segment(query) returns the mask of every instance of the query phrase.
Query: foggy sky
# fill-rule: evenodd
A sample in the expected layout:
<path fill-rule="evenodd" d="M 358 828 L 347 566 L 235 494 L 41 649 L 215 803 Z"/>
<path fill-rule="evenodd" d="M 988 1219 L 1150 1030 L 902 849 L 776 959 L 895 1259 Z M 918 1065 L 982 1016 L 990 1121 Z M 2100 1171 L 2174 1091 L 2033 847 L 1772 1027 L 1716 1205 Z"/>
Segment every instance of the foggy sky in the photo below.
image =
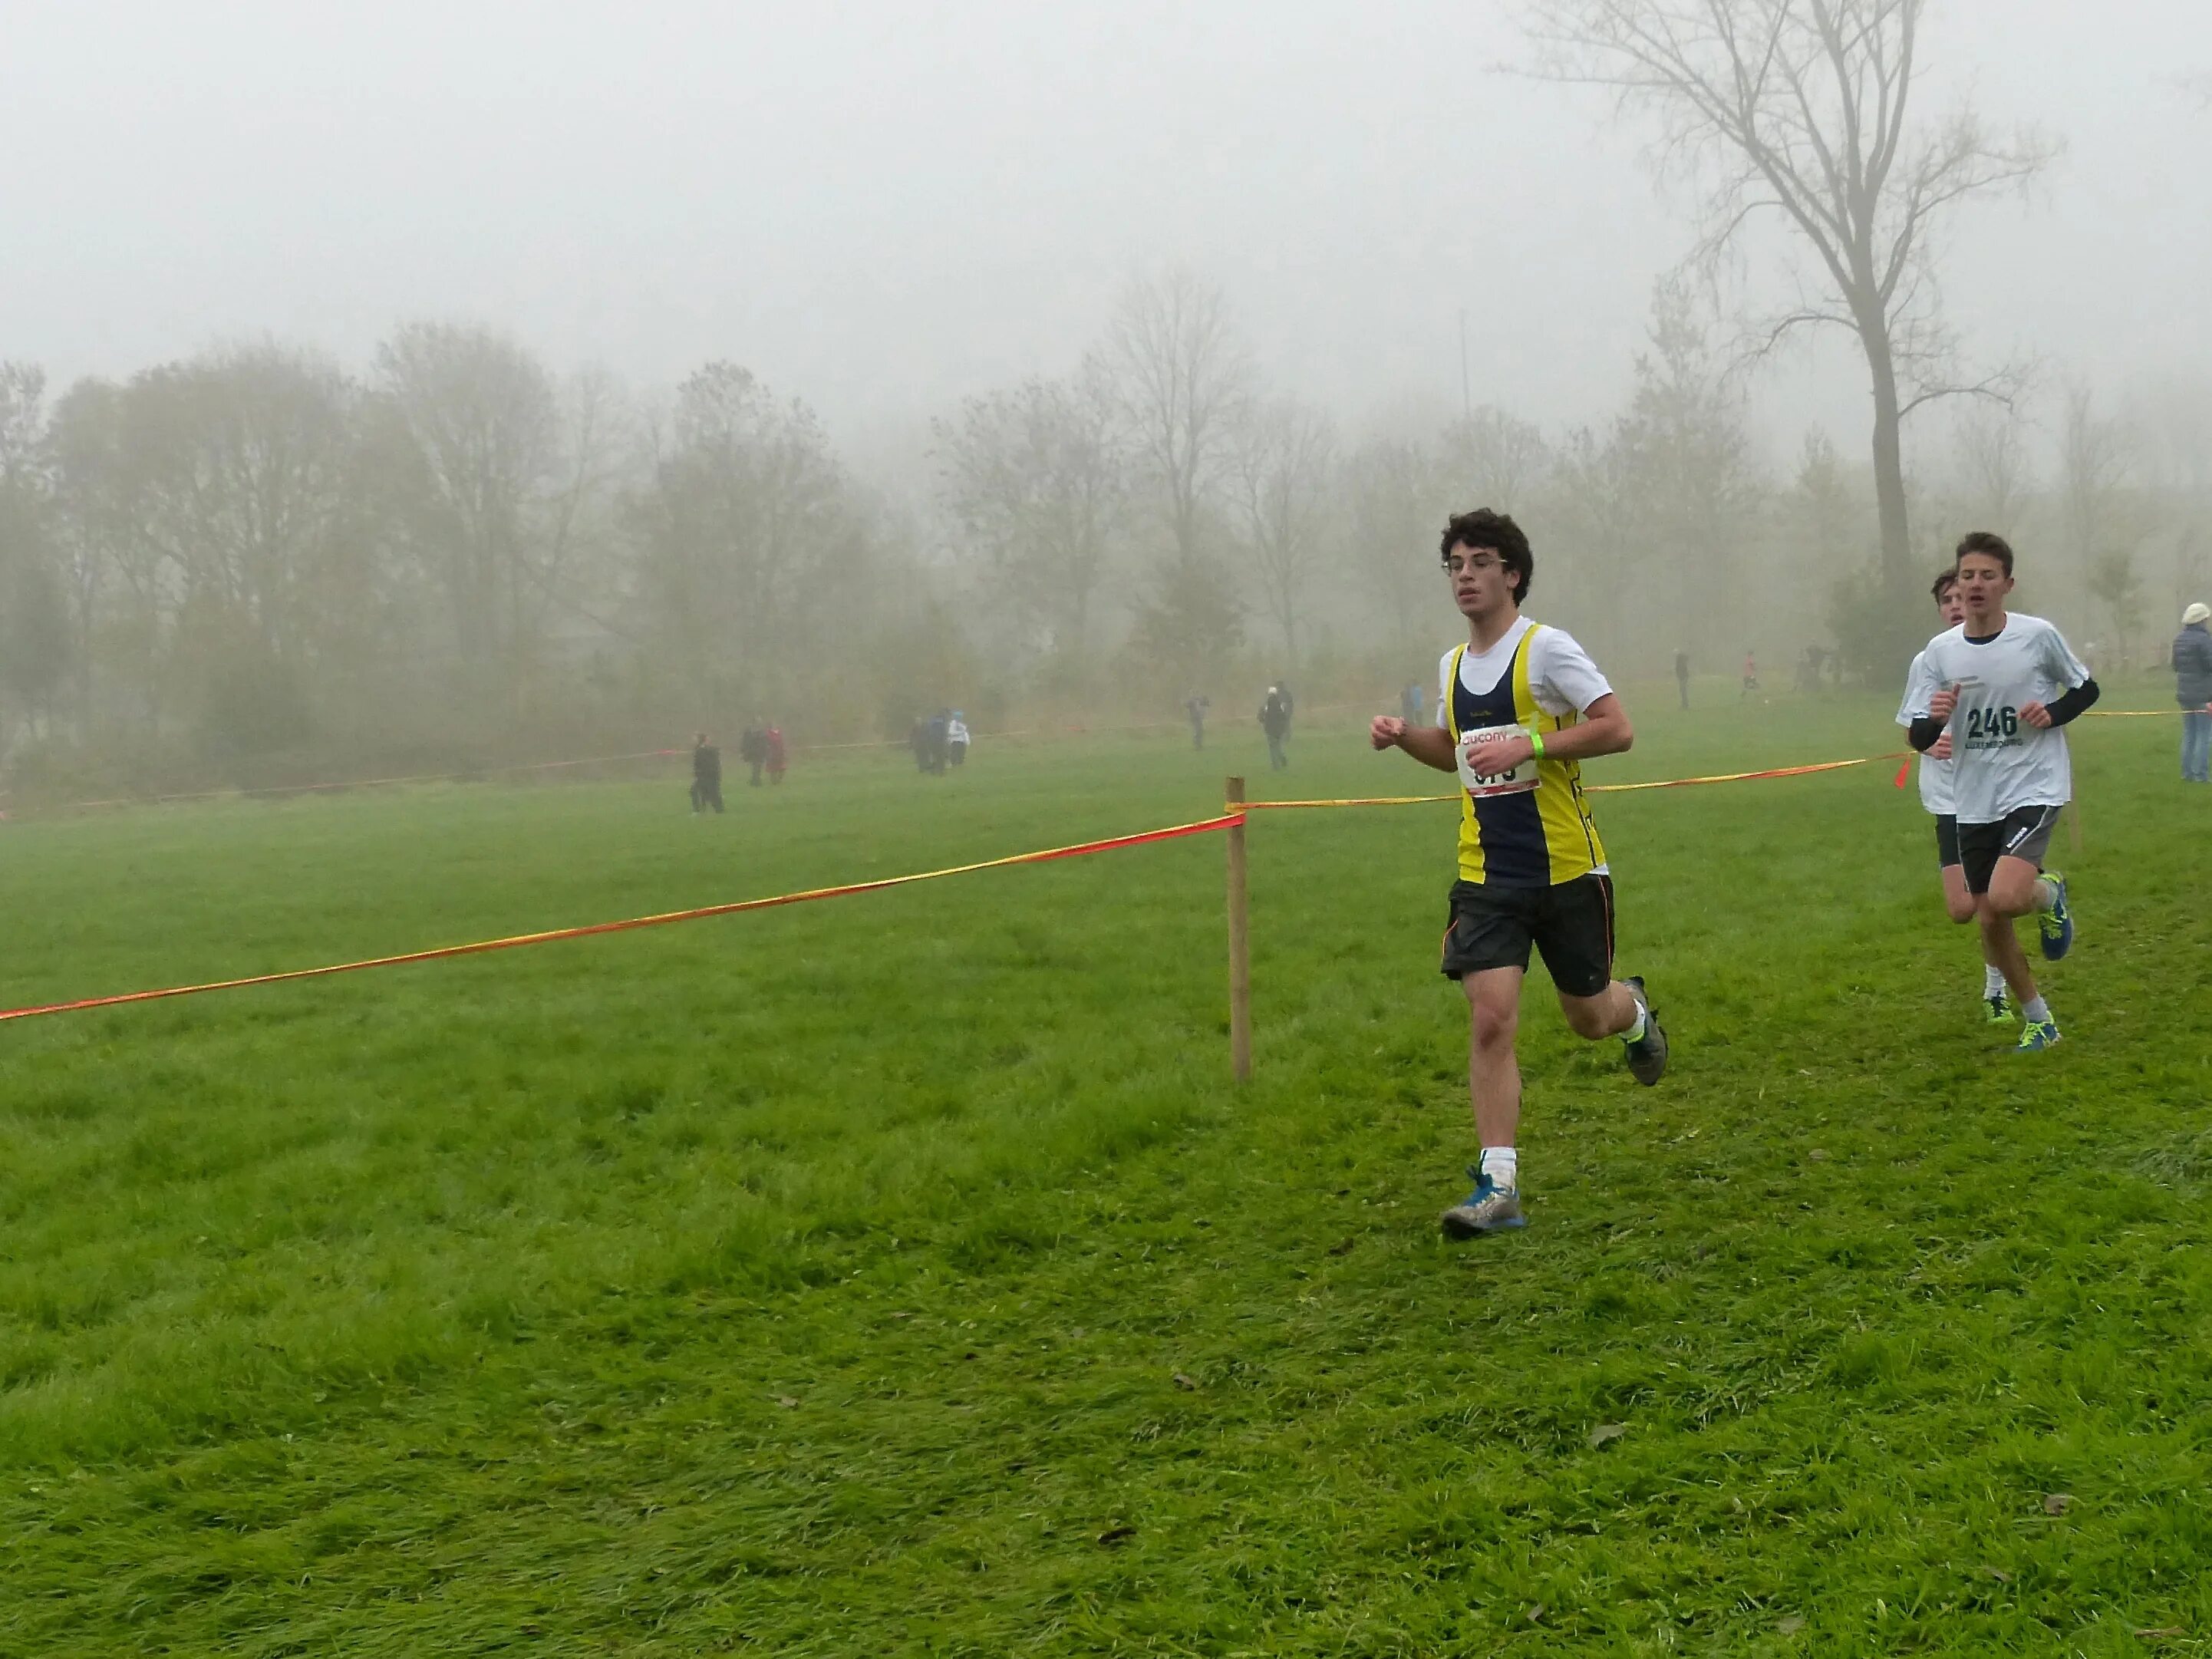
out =
<path fill-rule="evenodd" d="M 1228 289 L 1269 373 L 1351 418 L 1459 404 L 1458 309 L 1469 308 L 1474 395 L 1548 424 L 1602 417 L 1623 396 L 1655 279 L 1686 247 L 1684 221 L 1639 164 L 1644 133 L 1613 126 L 1599 98 L 1491 73 L 1521 52 L 1505 8 L 1455 0 L 1156 3 L 801 4 L 387 0 L 375 6 L 162 0 L 0 0 L 0 355 L 44 362 L 56 378 L 125 374 L 225 339 L 269 334 L 328 347 L 355 365 L 402 318 L 489 319 L 567 368 L 599 361 L 639 386 L 671 382 L 708 358 L 730 357 L 817 406 L 839 438 L 868 446 L 993 383 L 1070 365 L 1131 270 L 1179 260 Z M 2175 79 L 2212 69 L 2212 15 L 2184 0 L 1948 0 L 1929 28 L 1925 109 L 1966 82 L 1991 118 L 2037 120 L 2067 140 L 2067 155 L 2030 202 L 1973 208 L 1954 233 L 1944 285 L 1954 318 L 1992 356 L 2021 345 L 2108 390 L 2174 366 L 2212 367 L 2212 117 Z M 1759 399 L 1778 431 L 1817 419 L 1854 444 L 1866 427 L 1863 382 L 1835 347 L 1767 377 Z"/>

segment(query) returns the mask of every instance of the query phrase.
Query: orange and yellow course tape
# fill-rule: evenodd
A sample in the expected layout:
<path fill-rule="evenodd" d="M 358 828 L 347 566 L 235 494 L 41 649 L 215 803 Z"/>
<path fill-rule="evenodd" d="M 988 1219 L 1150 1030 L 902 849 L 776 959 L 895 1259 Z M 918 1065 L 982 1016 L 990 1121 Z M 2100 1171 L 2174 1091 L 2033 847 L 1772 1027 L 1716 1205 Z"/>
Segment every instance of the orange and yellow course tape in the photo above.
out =
<path fill-rule="evenodd" d="M 1900 757 L 1893 754 L 1729 774 L 1638 782 L 1584 786 L 1585 793 L 1635 792 L 1801 775 L 1838 770 Z M 1438 795 L 1246 802 L 1243 806 L 1249 811 L 1412 805 L 1455 801 L 1461 797 L 1455 793 Z"/>
<path fill-rule="evenodd" d="M 164 988 L 0 1011 L 0 1022 L 155 1000 L 198 994 L 318 978 L 340 974 L 469 956 L 881 890 L 934 878 L 1086 855 L 1233 828 L 1245 823 L 1243 812 L 1232 811 L 1213 818 L 1068 846 L 1027 852 L 959 866 L 623 920 L 557 929 L 356 961 L 215 981 Z"/>

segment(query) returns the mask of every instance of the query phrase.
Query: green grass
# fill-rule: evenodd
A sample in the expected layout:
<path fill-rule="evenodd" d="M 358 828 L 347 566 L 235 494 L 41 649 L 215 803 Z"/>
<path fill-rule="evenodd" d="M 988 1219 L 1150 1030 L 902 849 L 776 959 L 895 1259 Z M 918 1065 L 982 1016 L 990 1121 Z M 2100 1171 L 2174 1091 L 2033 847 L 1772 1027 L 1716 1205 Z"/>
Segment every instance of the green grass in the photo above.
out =
<path fill-rule="evenodd" d="M 2047 983 L 2068 1041 L 2035 1060 L 1980 1024 L 1972 938 L 1942 918 L 1927 822 L 1884 767 L 1778 782 L 1600 799 L 1620 889 L 1623 969 L 1647 974 L 1676 1043 L 1674 1074 L 1649 1092 L 1566 1035 L 1536 975 L 1524 1024 L 1526 1234 L 1452 1247 L 1435 1230 L 1469 1159 L 1462 1006 L 1433 968 L 1453 829 L 1445 807 L 1261 816 L 1251 829 L 1257 1075 L 1229 1085 L 1218 836 L 573 945 L 0 1026 L 0 1652 L 13 1654 L 2125 1654 L 2212 1649 L 2212 1140 L 2204 860 L 2212 794 L 2179 784 L 2170 721 L 2102 720 L 2076 736 L 2086 848 L 2059 836 L 2083 935 Z M 1194 757 L 1173 732 L 979 750 L 963 776 L 927 781 L 880 757 L 812 766 L 702 822 L 682 811 L 682 784 L 437 788 L 9 823 L 0 834 L 6 1005 L 280 969 L 900 872 L 1205 816 L 1238 767 L 1261 794 L 1396 793 L 1434 778 L 1362 749 L 1349 716 L 1302 735 L 1282 778 L 1241 729 Z M 1645 692 L 1637 751 L 1592 771 L 1613 781 L 1842 757 L 1897 746 L 1877 699 L 1672 711 Z"/>

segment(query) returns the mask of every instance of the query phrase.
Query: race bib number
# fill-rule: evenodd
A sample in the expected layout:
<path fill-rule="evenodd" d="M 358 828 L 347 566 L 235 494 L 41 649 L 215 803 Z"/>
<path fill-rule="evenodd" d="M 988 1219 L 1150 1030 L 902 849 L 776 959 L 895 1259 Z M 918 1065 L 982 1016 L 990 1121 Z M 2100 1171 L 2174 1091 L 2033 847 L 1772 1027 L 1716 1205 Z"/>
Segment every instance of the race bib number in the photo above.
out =
<path fill-rule="evenodd" d="M 1483 750 L 1506 738 L 1531 736 L 1528 728 L 1515 723 L 1480 728 L 1463 735 L 1457 753 L 1457 770 L 1460 780 L 1469 798 L 1479 799 L 1528 793 L 1540 787 L 1533 758 L 1515 769 L 1492 775 L 1493 769 L 1482 759 Z"/>

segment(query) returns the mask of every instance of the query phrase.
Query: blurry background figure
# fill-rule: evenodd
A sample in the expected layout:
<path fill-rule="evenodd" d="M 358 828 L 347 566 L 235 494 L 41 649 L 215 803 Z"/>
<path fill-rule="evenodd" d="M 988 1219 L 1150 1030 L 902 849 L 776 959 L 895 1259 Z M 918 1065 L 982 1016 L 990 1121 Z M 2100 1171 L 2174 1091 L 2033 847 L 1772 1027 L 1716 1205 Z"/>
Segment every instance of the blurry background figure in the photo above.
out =
<path fill-rule="evenodd" d="M 929 770 L 929 753 L 928 723 L 926 717 L 917 716 L 909 728 L 908 744 L 918 770 L 925 773 Z"/>
<path fill-rule="evenodd" d="M 947 757 L 951 766 L 957 768 L 963 764 L 970 742 L 970 735 L 962 712 L 957 709 L 951 711 L 946 730 Z"/>
<path fill-rule="evenodd" d="M 1424 689 L 1419 681 L 1410 681 L 1401 692 L 1401 716 L 1410 726 L 1419 726 L 1424 723 L 1423 717 L 1425 702 Z"/>
<path fill-rule="evenodd" d="M 1279 684 L 1271 686 L 1259 713 L 1259 720 L 1267 738 L 1272 769 L 1282 769 L 1287 767 L 1286 744 L 1291 726 L 1291 701 Z"/>
<path fill-rule="evenodd" d="M 762 735 L 766 771 L 771 786 L 782 782 L 787 768 L 787 759 L 786 742 L 779 726 L 771 722 Z"/>
<path fill-rule="evenodd" d="M 740 738 L 740 757 L 750 767 L 750 785 L 757 787 L 761 784 L 763 770 L 767 757 L 767 737 L 757 722 L 749 722 Z"/>
<path fill-rule="evenodd" d="M 1829 654 L 1826 649 L 1817 645 L 1808 645 L 1798 666 L 1796 679 L 1797 688 L 1801 692 L 1818 692 L 1822 689 L 1824 671 Z"/>
<path fill-rule="evenodd" d="M 2207 766 L 2212 763 L 2212 607 L 2202 602 L 2190 604 L 2183 614 L 2183 626 L 2173 644 L 2171 660 L 2177 677 L 2177 698 L 2185 713 L 2182 757 L 2183 776 L 2185 781 L 2212 782 Z"/>
<path fill-rule="evenodd" d="M 949 734 L 951 720 L 950 709 L 941 709 L 928 720 L 926 729 L 926 754 L 925 770 L 934 775 L 942 775 L 946 769 Z"/>
<path fill-rule="evenodd" d="M 1674 657 L 1674 674 L 1677 682 L 1680 708 L 1686 711 L 1690 707 L 1689 695 L 1690 659 L 1686 651 L 1678 649 Z"/>
<path fill-rule="evenodd" d="M 707 732 L 696 733 L 692 757 L 693 775 L 690 793 L 691 810 L 696 816 L 710 805 L 717 814 L 724 811 L 721 792 L 721 766 L 719 748 L 710 743 Z"/>
<path fill-rule="evenodd" d="M 1205 720 L 1210 708 L 1210 700 L 1201 696 L 1193 695 L 1183 706 L 1191 727 L 1193 749 L 1196 750 L 1203 749 Z"/>
<path fill-rule="evenodd" d="M 1741 697 L 1747 697 L 1751 693 L 1759 690 L 1758 671 L 1754 654 L 1747 651 L 1743 665 Z"/>

